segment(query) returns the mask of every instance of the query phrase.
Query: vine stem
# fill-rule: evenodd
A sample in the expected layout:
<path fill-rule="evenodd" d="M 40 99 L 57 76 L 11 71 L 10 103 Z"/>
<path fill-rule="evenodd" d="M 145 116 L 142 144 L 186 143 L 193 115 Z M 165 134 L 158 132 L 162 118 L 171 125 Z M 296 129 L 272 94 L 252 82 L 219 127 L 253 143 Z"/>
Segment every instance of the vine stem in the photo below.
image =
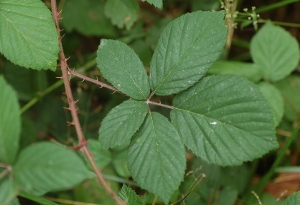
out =
<path fill-rule="evenodd" d="M 57 9 L 56 0 L 51 0 L 51 4 L 52 16 L 55 23 L 56 28 L 59 40 L 59 56 L 61 69 L 62 73 L 62 77 L 59 77 L 63 80 L 65 89 L 65 94 L 66 94 L 69 106 L 67 109 L 70 110 L 72 117 L 73 120 L 70 124 L 74 125 L 77 135 L 79 142 L 79 146 L 78 146 L 85 155 L 93 168 L 96 175 L 100 183 L 101 183 L 108 193 L 118 205 L 125 205 L 125 202 L 121 201 L 117 195 L 111 188 L 104 178 L 102 174 L 98 168 L 94 160 L 92 155 L 89 150 L 81 127 L 77 113 L 76 102 L 78 101 L 74 101 L 69 81 L 69 76 L 67 60 L 68 60 L 65 56 L 61 40 L 62 38 L 60 34 L 59 19 L 60 12 L 57 12 Z"/>
<path fill-rule="evenodd" d="M 109 85 L 102 82 L 100 82 L 97 78 L 96 80 L 88 77 L 76 72 L 76 71 L 69 69 L 68 68 L 68 73 L 77 77 L 83 80 L 84 81 L 88 81 L 98 85 L 101 87 L 104 87 L 113 91 L 114 92 L 120 92 L 117 89 L 112 86 Z M 156 102 L 150 101 L 150 99 L 154 94 L 154 92 L 153 91 L 145 102 L 148 104 L 156 105 L 157 106 L 164 107 L 170 109 L 174 109 L 174 106 L 172 106 Z"/>
<path fill-rule="evenodd" d="M 113 92 L 117 92 L 118 90 L 112 86 L 109 85 L 102 82 L 100 82 L 97 78 L 96 80 L 88 77 L 79 73 L 78 73 L 74 70 L 68 69 L 68 73 L 82 79 L 84 81 L 88 81 L 100 86 L 101 88 L 104 87 L 113 91 Z"/>

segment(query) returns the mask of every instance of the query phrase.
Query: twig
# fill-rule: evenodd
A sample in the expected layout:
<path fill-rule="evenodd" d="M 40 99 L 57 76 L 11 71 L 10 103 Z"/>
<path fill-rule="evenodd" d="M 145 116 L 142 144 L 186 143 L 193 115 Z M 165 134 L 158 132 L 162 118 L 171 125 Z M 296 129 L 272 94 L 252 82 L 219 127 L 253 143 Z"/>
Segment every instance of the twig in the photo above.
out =
<path fill-rule="evenodd" d="M 74 101 L 69 81 L 68 74 L 68 69 L 67 60 L 69 60 L 65 57 L 61 40 L 62 38 L 60 34 L 59 19 L 60 12 L 57 12 L 57 9 L 56 0 L 51 0 L 51 4 L 52 16 L 55 23 L 58 36 L 59 40 L 59 47 L 60 49 L 59 54 L 60 64 L 62 72 L 62 76 L 61 78 L 64 82 L 65 89 L 68 102 L 69 106 L 68 109 L 70 110 L 72 117 L 73 121 L 72 123 L 75 127 L 75 128 L 79 142 L 79 146 L 81 150 L 85 155 L 92 166 L 96 175 L 100 182 L 106 190 L 107 192 L 113 199 L 118 205 L 125 205 L 125 202 L 123 202 L 118 198 L 117 194 L 113 191 L 109 185 L 103 177 L 87 147 L 87 144 L 84 137 L 80 123 L 78 118 L 76 106 L 76 101 Z"/>
<path fill-rule="evenodd" d="M 9 173 L 9 169 L 4 169 L 0 174 L 0 180 L 7 174 Z"/>
<path fill-rule="evenodd" d="M 152 203 L 152 205 L 155 205 L 157 201 L 158 197 L 156 195 Z"/>
<path fill-rule="evenodd" d="M 153 96 L 155 93 L 156 92 L 152 92 L 148 98 L 147 97 L 147 101 L 151 101 L 150 100 Z"/>
<path fill-rule="evenodd" d="M 253 191 L 250 192 L 255 196 L 258 201 L 259 205 L 262 205 L 262 201 L 261 203 L 259 196 Z"/>
<path fill-rule="evenodd" d="M 231 47 L 233 35 L 234 33 L 234 28 L 233 26 L 235 18 L 233 16 L 236 10 L 237 4 L 237 0 L 225 0 L 225 7 L 229 10 L 231 17 L 229 20 L 228 18 L 226 23 L 228 28 L 228 36 L 226 44 L 226 48 L 229 53 Z"/>
<path fill-rule="evenodd" d="M 70 74 L 82 79 L 84 81 L 88 81 L 100 86 L 100 87 L 104 87 L 109 89 L 113 91 L 113 92 L 117 92 L 118 90 L 112 86 L 109 85 L 102 82 L 100 82 L 97 78 L 96 80 L 88 77 L 76 72 L 76 71 L 69 69 L 68 70 L 68 71 Z"/>
<path fill-rule="evenodd" d="M 164 104 L 151 101 L 147 100 L 146 103 L 149 104 L 156 105 L 162 107 L 164 107 L 170 109 L 174 109 L 174 106 L 172 106 Z"/>
<path fill-rule="evenodd" d="M 196 178 L 192 185 L 189 188 L 186 194 L 184 194 L 182 198 L 175 202 L 169 205 L 175 205 L 180 204 L 195 190 L 206 176 L 205 174 L 200 174 L 200 176 Z"/>
<path fill-rule="evenodd" d="M 290 137 L 291 136 L 291 132 L 279 129 L 276 129 L 277 134 L 279 134 L 285 137 Z"/>

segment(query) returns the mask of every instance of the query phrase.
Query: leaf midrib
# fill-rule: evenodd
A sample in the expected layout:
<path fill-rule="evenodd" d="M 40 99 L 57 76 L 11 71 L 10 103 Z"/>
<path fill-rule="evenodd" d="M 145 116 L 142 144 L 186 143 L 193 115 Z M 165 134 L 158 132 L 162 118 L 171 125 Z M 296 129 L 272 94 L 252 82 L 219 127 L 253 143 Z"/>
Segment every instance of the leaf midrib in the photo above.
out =
<path fill-rule="evenodd" d="M 113 51 L 110 47 L 111 46 L 107 46 L 109 51 L 111 52 L 118 62 L 120 62 L 120 63 L 123 67 L 124 69 L 125 67 L 124 71 L 126 72 L 127 76 L 129 76 L 131 80 L 134 84 L 136 87 L 138 91 L 138 93 L 140 93 L 143 97 L 143 99 L 146 99 L 146 96 L 144 94 L 142 89 L 137 85 L 135 81 L 129 73 L 126 66 Z M 131 56 L 133 55 L 131 54 L 130 54 Z"/>
<path fill-rule="evenodd" d="M 175 107 L 174 106 L 174 110 L 183 111 L 189 113 L 191 115 L 196 115 L 200 116 L 205 120 L 207 119 L 205 118 L 211 119 L 213 121 L 217 121 L 219 123 L 225 125 L 223 124 L 231 126 L 236 129 L 241 131 L 244 132 L 248 133 L 258 138 L 262 138 L 260 136 L 256 135 L 251 132 L 247 131 L 237 127 L 232 124 L 225 122 L 218 120 L 220 119 L 215 119 L 211 117 L 204 115 L 200 113 L 193 112 L 189 110 L 182 109 Z"/>
<path fill-rule="evenodd" d="M 168 74 L 164 77 L 160 83 L 155 89 L 153 92 L 155 93 L 158 89 L 171 74 L 173 71 L 185 56 L 192 49 L 194 44 L 200 39 L 202 35 L 201 34 L 203 33 L 199 34 L 198 39 L 197 37 L 195 41 L 193 41 L 192 46 L 188 48 L 185 52 L 174 65 L 170 70 Z M 174 28 L 174 23 L 172 23 L 171 28 L 172 31 Z M 168 38 L 168 42 L 167 45 L 169 45 L 170 38 Z M 183 20 L 186 22 L 187 21 L 186 19 L 187 17 Z M 166 62 L 166 57 L 165 60 Z M 204 27 L 203 29 L 205 29 Z M 170 32 L 171 34 L 171 31 Z M 165 63 L 164 64 L 165 66 Z"/>

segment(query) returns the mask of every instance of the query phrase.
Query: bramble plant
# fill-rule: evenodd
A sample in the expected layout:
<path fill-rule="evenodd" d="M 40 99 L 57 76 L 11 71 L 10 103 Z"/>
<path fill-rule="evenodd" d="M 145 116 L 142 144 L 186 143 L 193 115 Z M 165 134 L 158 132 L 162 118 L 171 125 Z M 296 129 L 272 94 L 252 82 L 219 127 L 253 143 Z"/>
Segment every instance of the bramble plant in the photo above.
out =
<path fill-rule="evenodd" d="M 236 166 L 255 159 L 279 147 L 276 137 L 275 127 L 279 125 L 284 114 L 284 101 L 279 90 L 286 89 L 282 81 L 297 67 L 300 55 L 297 41 L 286 31 L 270 22 L 266 23 L 253 38 L 250 44 L 250 50 L 253 63 L 217 61 L 223 52 L 228 38 L 228 24 L 231 20 L 228 9 L 217 11 L 197 11 L 182 15 L 169 23 L 162 31 L 151 58 L 149 72 L 145 68 L 143 62 L 133 49 L 122 41 L 102 38 L 96 54 L 96 63 L 102 75 L 110 85 L 103 79 L 99 81 L 81 74 L 70 68 L 63 49 L 61 31 L 59 23 L 60 17 L 55 0 L 51 0 L 52 17 L 44 3 L 39 0 L 0 0 L 0 52 L 14 64 L 30 69 L 55 71 L 57 66 L 61 66 L 63 82 L 68 105 L 65 109 L 71 112 L 72 119 L 68 124 L 74 126 L 78 137 L 78 145 L 68 148 L 58 143 L 44 141 L 22 146 L 20 108 L 17 95 L 4 76 L 0 76 L 0 204 L 19 204 L 18 196 L 43 204 L 57 204 L 43 197 L 46 193 L 64 190 L 75 187 L 80 183 L 96 177 L 116 204 L 140 205 L 145 203 L 129 188 L 126 180 L 118 195 L 100 170 L 111 162 L 111 154 L 107 149 L 114 148 L 122 151 L 122 160 L 128 160 L 123 171 L 118 164 L 119 170 L 125 178 L 131 177 L 139 187 L 157 196 L 167 205 L 169 201 L 184 200 L 189 194 L 172 199 L 172 195 L 177 192 L 187 170 L 186 151 L 191 152 L 201 159 L 200 164 L 208 166 Z M 88 35 L 96 34 L 115 36 L 115 29 L 104 16 L 110 18 L 112 22 L 120 28 L 125 27 L 128 31 L 134 24 L 139 6 L 136 0 L 125 1 L 107 0 L 103 11 L 103 2 L 67 0 L 61 17 L 67 17 L 62 23 L 67 31 L 76 29 Z M 70 83 L 70 76 L 75 76 L 128 97 L 124 101 L 109 111 L 102 121 L 99 130 L 99 140 L 87 139 L 78 117 L 77 104 Z M 77 16 L 83 23 L 73 24 L 68 17 L 75 15 L 72 5 L 79 9 L 90 8 L 93 21 L 89 22 L 87 16 Z M 161 0 L 144 0 L 161 10 L 163 6 Z M 299 197 L 298 193 L 285 200 L 284 204 L 293 204 Z M 161 103 L 159 98 L 170 97 L 172 104 Z M 234 190 L 233 198 L 237 197 L 239 191 Z M 158 112 L 158 107 L 168 111 Z M 296 130 L 291 140 L 298 134 Z M 126 9 L 121 13 L 121 7 Z M 120 163 L 116 160 L 112 163 Z"/>

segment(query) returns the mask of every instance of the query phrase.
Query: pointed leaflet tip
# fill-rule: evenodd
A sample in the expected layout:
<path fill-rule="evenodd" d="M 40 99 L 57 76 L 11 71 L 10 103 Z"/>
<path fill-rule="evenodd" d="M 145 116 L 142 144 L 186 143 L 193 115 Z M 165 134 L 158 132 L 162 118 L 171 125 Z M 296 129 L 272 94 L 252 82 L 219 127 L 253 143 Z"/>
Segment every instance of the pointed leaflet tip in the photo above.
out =
<path fill-rule="evenodd" d="M 148 114 L 143 124 L 132 140 L 128 152 L 128 167 L 133 178 L 141 187 L 153 193 L 161 198 L 167 204 L 171 195 L 179 186 L 183 178 L 186 165 L 185 151 L 184 146 L 179 137 L 177 132 L 172 124 L 168 120 L 168 119 L 161 114 L 154 112 Z"/>
<path fill-rule="evenodd" d="M 105 149 L 119 145 L 120 145 L 129 140 L 139 128 L 143 122 L 145 117 L 147 113 L 148 108 L 147 104 L 141 101 L 127 100 L 118 106 L 112 109 L 104 119 L 99 130 L 99 140 L 101 143 L 103 148 Z"/>
<path fill-rule="evenodd" d="M 209 12 L 199 11 L 184 15 L 174 20 L 166 27 L 161 36 L 157 45 L 150 64 L 150 80 L 151 90 L 158 95 L 168 95 L 177 93 L 186 89 L 191 86 L 207 73 L 207 71 L 219 57 L 223 50 L 227 37 L 227 28 L 224 21 L 224 11 L 216 12 Z"/>
<path fill-rule="evenodd" d="M 129 47 L 125 44 L 119 41 L 113 40 L 102 39 L 99 47 L 97 53 L 97 64 L 102 74 L 112 85 L 123 93 L 137 100 L 145 100 L 149 96 L 150 92 L 150 88 L 147 75 L 143 65 L 141 61 L 135 52 Z"/>

